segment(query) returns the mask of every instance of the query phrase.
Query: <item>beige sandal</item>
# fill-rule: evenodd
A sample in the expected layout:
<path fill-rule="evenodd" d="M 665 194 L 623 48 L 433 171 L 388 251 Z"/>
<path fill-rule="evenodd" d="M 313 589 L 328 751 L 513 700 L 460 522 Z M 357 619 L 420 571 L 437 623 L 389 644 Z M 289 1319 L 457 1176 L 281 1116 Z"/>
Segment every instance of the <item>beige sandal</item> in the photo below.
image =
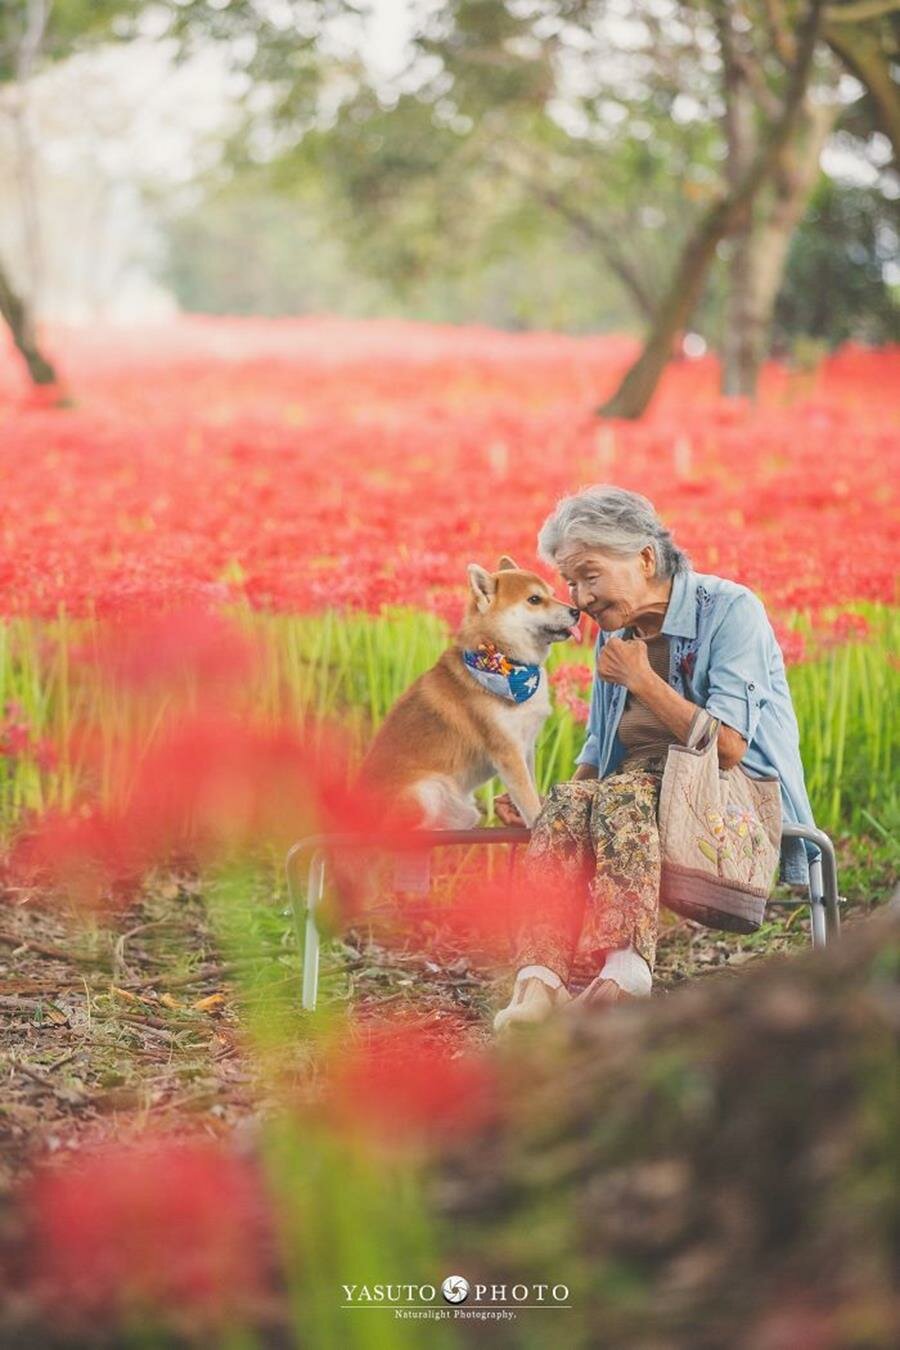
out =
<path fill-rule="evenodd" d="M 574 997 L 569 1005 L 571 1009 L 583 1009 L 587 1007 L 610 1006 L 620 1002 L 627 1002 L 636 1001 L 636 996 L 626 991 L 614 980 L 597 975 L 578 995 Z"/>
<path fill-rule="evenodd" d="M 494 1032 L 499 1033 L 508 1028 L 521 1027 L 537 1024 L 544 1021 L 558 1009 L 570 1004 L 572 997 L 564 985 L 554 989 L 539 978 L 534 976 L 516 982 L 510 1003 L 495 1015 L 493 1023 Z"/>

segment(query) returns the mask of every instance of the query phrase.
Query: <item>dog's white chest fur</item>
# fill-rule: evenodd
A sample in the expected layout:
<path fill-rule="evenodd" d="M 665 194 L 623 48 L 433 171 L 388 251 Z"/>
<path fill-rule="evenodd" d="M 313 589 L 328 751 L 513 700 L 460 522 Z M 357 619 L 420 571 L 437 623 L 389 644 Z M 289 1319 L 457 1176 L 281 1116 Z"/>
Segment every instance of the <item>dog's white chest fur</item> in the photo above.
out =
<path fill-rule="evenodd" d="M 491 701 L 491 718 L 499 730 L 519 746 L 523 754 L 527 756 L 533 748 L 539 733 L 551 710 L 548 677 L 545 669 L 541 668 L 538 688 L 529 700 L 516 704 L 496 696 Z"/>
<path fill-rule="evenodd" d="M 480 823 L 480 813 L 471 795 L 475 789 L 499 771 L 516 804 L 530 825 L 540 804 L 533 783 L 534 748 L 538 735 L 551 710 L 547 672 L 541 667 L 538 688 L 529 700 L 516 704 L 495 695 L 490 695 L 487 714 L 499 735 L 513 747 L 513 759 L 520 758 L 523 773 L 531 783 L 530 792 L 533 801 L 527 796 L 528 788 L 506 781 L 502 765 L 493 763 L 486 755 L 471 764 L 468 771 L 454 778 L 444 773 L 421 778 L 412 790 L 424 812 L 426 825 L 433 828 L 472 828 Z"/>

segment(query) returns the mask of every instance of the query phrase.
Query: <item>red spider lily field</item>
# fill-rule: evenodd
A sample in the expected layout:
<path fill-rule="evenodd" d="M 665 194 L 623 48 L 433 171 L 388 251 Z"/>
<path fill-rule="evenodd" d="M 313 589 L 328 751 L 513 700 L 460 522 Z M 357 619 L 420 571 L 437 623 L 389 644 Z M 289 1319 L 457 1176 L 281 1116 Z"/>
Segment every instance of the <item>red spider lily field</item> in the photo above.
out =
<path fill-rule="evenodd" d="M 458 1345 L 454 1329 L 440 1321 L 375 1323 L 356 1303 L 378 1285 L 439 1286 L 475 1248 L 447 1216 L 452 1149 L 488 1158 L 528 1080 L 522 1063 L 487 1046 L 492 1011 L 504 996 L 508 905 L 516 890 L 501 849 L 438 855 L 433 896 L 399 897 L 368 849 L 376 837 L 398 854 L 411 840 L 352 773 L 363 746 L 400 692 L 436 659 L 462 612 L 467 562 L 493 567 L 503 552 L 559 583 L 535 557 L 536 531 L 559 496 L 591 482 L 615 483 L 648 494 L 697 569 L 745 582 L 764 600 L 785 653 L 815 818 L 836 840 L 848 929 L 890 897 L 897 861 L 897 484 L 900 465 L 900 350 L 844 347 L 813 369 L 767 366 L 757 406 L 718 397 L 715 359 L 673 361 L 649 414 L 638 422 L 602 421 L 597 413 L 635 352 L 631 341 L 368 321 L 185 319 L 161 329 L 51 330 L 64 380 L 62 405 L 31 392 L 10 349 L 0 361 L 0 959 L 2 1249 L 7 1305 L 0 1345 Z M 684 982 L 737 984 L 768 956 L 808 946 L 808 912 L 782 887 L 765 926 L 749 938 L 722 937 L 671 915 L 661 940 L 657 1003 Z M 355 850 L 335 858 L 317 1011 L 300 1009 L 301 917 L 291 915 L 281 862 L 297 837 L 340 830 Z M 569 775 L 583 735 L 591 670 L 589 635 L 550 660 L 556 706 L 538 745 L 539 787 Z M 507 1237 L 485 1250 L 484 1278 L 544 1288 L 526 1242 Z M 602 1296 L 627 1299 L 643 1258 L 609 1254 Z M 555 1281 L 595 1293 L 590 1264 Z M 570 1343 L 598 1343 L 583 1309 Z M 651 1091 L 670 1092 L 668 1059 Z M 488 824 L 496 785 L 481 793 Z"/>
<path fill-rule="evenodd" d="M 760 409 L 716 398 L 717 366 L 713 359 L 674 364 L 649 416 L 638 424 L 598 422 L 595 412 L 634 352 L 626 339 L 507 334 L 389 322 L 197 320 L 157 332 L 58 335 L 73 405 L 63 412 L 34 406 L 10 359 L 2 368 L 3 542 L 0 605 L 6 615 L 107 614 L 147 601 L 239 601 L 258 611 L 308 614 L 334 608 L 378 612 L 386 605 L 412 606 L 456 618 L 464 564 L 474 556 L 489 562 L 499 547 L 533 562 L 536 528 L 558 496 L 586 482 L 610 481 L 651 494 L 701 571 L 720 570 L 756 588 L 779 618 L 859 601 L 894 602 L 893 548 L 900 352 L 844 349 L 810 374 L 772 367 L 766 372 Z"/>

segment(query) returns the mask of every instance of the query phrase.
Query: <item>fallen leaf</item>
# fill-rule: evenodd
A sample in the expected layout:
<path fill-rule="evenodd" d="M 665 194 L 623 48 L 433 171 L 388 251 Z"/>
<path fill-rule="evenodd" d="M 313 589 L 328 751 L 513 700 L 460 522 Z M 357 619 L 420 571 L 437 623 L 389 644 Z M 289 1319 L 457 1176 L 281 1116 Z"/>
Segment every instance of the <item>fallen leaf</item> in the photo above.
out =
<path fill-rule="evenodd" d="M 160 995 L 158 1001 L 161 1004 L 170 1009 L 174 1010 L 180 1008 L 181 1004 L 172 994 L 167 992 Z"/>
<path fill-rule="evenodd" d="M 194 1010 L 204 1012 L 212 1012 L 221 1009 L 224 1005 L 226 1001 L 225 995 L 221 993 L 216 993 L 199 1000 L 195 1002 L 192 1006 Z"/>

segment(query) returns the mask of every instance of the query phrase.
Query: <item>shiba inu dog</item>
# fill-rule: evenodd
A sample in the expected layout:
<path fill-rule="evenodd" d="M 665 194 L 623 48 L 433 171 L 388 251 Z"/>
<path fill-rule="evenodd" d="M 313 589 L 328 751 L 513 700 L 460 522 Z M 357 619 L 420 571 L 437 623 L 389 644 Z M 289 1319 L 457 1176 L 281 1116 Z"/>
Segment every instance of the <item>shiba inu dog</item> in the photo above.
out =
<path fill-rule="evenodd" d="M 541 728 L 551 709 L 545 663 L 552 645 L 572 635 L 580 611 L 556 599 L 545 581 L 504 556 L 493 573 L 474 563 L 468 565 L 470 595 L 465 618 L 450 649 L 402 695 L 382 725 L 362 765 L 361 779 L 403 809 L 412 809 L 422 829 L 469 829 L 482 819 L 472 792 L 498 774 L 522 818 L 530 827 L 542 806 L 534 778 L 534 747 Z"/>

